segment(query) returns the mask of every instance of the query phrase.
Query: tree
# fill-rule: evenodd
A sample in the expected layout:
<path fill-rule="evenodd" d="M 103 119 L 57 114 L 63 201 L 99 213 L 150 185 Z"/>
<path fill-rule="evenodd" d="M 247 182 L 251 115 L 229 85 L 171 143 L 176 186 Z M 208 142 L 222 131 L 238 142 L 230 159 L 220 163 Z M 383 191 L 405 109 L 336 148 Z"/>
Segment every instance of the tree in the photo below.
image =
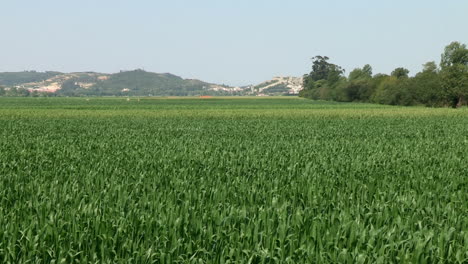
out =
<path fill-rule="evenodd" d="M 346 96 L 348 101 L 362 101 L 368 99 L 368 96 L 366 95 L 371 88 L 371 84 L 370 80 L 372 79 L 372 68 L 368 63 L 362 68 L 357 68 L 350 72 L 348 79 L 348 81 L 344 87 L 344 92 Z"/>
<path fill-rule="evenodd" d="M 391 76 L 396 77 L 398 79 L 404 78 L 408 78 L 409 70 L 405 68 L 401 67 L 398 68 L 396 68 L 393 72 L 392 70 Z"/>
<path fill-rule="evenodd" d="M 70 80 L 66 80 L 61 86 L 61 89 L 57 91 L 58 94 L 66 96 L 77 96 L 78 94 L 79 89 L 81 88 L 76 82 L 76 80 L 72 79 L 68 79 Z"/>
<path fill-rule="evenodd" d="M 369 98 L 368 94 L 371 89 L 372 91 L 372 82 L 370 82 L 370 80 L 360 79 L 352 81 L 351 81 L 347 83 L 344 89 L 345 89 L 345 93 L 348 100 L 349 101 L 365 101 Z"/>
<path fill-rule="evenodd" d="M 357 68 L 350 72 L 349 77 L 348 76 L 349 81 L 362 80 L 367 80 L 372 78 L 372 68 L 368 69 L 370 68 L 365 69 L 365 68 Z M 366 66 L 368 66 L 367 64 Z"/>
<path fill-rule="evenodd" d="M 372 67 L 368 64 L 364 65 L 364 66 L 362 70 L 367 77 L 368 75 L 371 79 L 373 72 L 373 71 Z"/>
<path fill-rule="evenodd" d="M 445 104 L 444 94 L 442 89 L 441 80 L 438 67 L 435 62 L 431 61 L 423 64 L 423 71 L 419 73 L 412 79 L 411 84 L 415 100 L 419 103 L 428 106 L 441 106 Z"/>
<path fill-rule="evenodd" d="M 18 91 L 17 87 L 10 87 L 8 91 L 6 91 L 6 96 L 18 96 Z"/>
<path fill-rule="evenodd" d="M 18 96 L 25 97 L 30 96 L 30 94 L 31 94 L 29 90 L 24 88 L 20 88 L 16 91 L 18 91 Z"/>
<path fill-rule="evenodd" d="M 441 57 L 441 64 L 442 72 L 441 70 L 442 85 L 450 105 L 454 108 L 462 106 L 465 102 L 466 98 L 468 98 L 468 50 L 465 44 L 462 44 L 458 42 L 451 42 L 445 49 Z"/>
<path fill-rule="evenodd" d="M 387 77 L 380 83 L 372 97 L 372 101 L 376 103 L 392 105 L 410 105 L 415 104 L 410 89 L 410 80 L 406 78 L 399 79 L 395 76 L 391 76 Z"/>
<path fill-rule="evenodd" d="M 458 42 L 452 42 L 452 43 L 445 47 L 444 53 L 441 56 L 441 66 L 443 69 L 455 65 L 463 65 L 468 66 L 468 50 L 466 45 Z"/>
<path fill-rule="evenodd" d="M 336 88 L 344 82 L 346 78 L 343 77 L 344 70 L 339 66 L 328 62 L 329 58 L 325 56 L 317 56 L 313 58 L 312 71 L 308 74 L 304 75 L 304 82 L 303 80 L 304 91 L 299 94 L 302 96 L 314 99 L 331 100 L 331 99 L 336 100 L 337 96 Z"/>
<path fill-rule="evenodd" d="M 465 103 L 466 98 L 468 98 L 468 70 L 466 66 L 459 64 L 455 64 L 444 69 L 441 74 L 442 76 L 442 86 L 448 98 L 447 98 L 451 107 L 455 108 L 460 107 Z"/>
<path fill-rule="evenodd" d="M 317 56 L 312 59 L 313 60 L 313 64 L 311 73 L 309 74 L 310 78 L 314 81 L 323 80 L 329 80 L 329 78 L 335 78 L 340 75 L 344 73 L 344 71 L 341 67 L 334 64 L 328 62 L 329 58 L 326 56 Z"/>
<path fill-rule="evenodd" d="M 304 79 L 303 83 L 304 89 L 299 95 L 305 97 L 313 99 L 328 100 L 337 100 L 338 97 L 342 97 L 339 94 L 339 87 L 343 85 L 346 81 L 346 79 L 343 75 L 344 71 L 341 67 L 335 64 L 328 62 L 329 58 L 325 56 L 317 56 L 312 59 L 312 71 L 308 74 L 304 75 Z"/>
<path fill-rule="evenodd" d="M 424 64 L 423 65 L 423 71 L 421 72 L 426 73 L 436 73 L 438 72 L 438 68 L 436 63 L 433 61 L 429 61 L 431 62 L 428 62 Z"/>

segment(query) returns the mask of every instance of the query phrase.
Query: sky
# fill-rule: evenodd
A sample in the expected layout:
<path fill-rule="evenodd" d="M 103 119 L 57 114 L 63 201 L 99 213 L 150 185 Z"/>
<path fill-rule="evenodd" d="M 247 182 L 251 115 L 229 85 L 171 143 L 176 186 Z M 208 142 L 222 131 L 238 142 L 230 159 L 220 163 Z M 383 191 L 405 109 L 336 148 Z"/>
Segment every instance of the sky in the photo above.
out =
<path fill-rule="evenodd" d="M 256 84 L 276 76 L 300 76 L 311 71 L 311 57 L 322 55 L 330 57 L 332 62 L 341 66 L 348 72 L 369 63 L 376 73 L 389 73 L 398 66 L 408 68 L 414 74 L 421 70 L 423 63 L 430 61 L 438 62 L 445 46 L 454 40 L 468 44 L 468 1 L 462 0 L 288 0 L 87 0 L 0 0 L 0 71 L 51 70 L 66 72 L 91 71 L 110 73 L 140 68 L 149 71 L 163 73 L 169 72 L 187 78 L 194 78 L 218 84 L 239 85 Z"/>

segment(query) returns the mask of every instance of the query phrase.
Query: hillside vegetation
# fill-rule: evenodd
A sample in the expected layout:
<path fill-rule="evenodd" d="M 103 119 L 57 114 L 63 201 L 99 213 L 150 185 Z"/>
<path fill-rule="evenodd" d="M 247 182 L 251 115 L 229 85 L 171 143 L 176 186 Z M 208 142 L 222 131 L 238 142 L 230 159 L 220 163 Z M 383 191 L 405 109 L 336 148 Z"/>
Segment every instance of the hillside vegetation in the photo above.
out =
<path fill-rule="evenodd" d="M 148 72 L 141 70 L 137 70 L 133 71 L 122 72 L 111 75 L 109 79 L 103 81 L 99 81 L 88 90 L 87 94 L 98 95 L 142 95 L 146 96 L 151 95 L 155 96 L 168 95 L 176 95 L 180 96 L 197 95 L 206 92 L 210 84 L 197 80 L 187 80 L 171 74 L 161 74 Z"/>
<path fill-rule="evenodd" d="M 302 78 L 290 77 L 277 77 L 253 86 L 233 87 L 225 85 L 214 84 L 194 79 L 185 79 L 169 73 L 154 73 L 138 69 L 130 71 L 123 71 L 113 74 L 90 72 L 78 72 L 70 73 L 48 72 L 41 73 L 35 72 L 0 73 L 0 90 L 0 96 L 70 96 L 74 97 L 85 96 L 187 96 L 210 95 L 218 96 L 231 95 L 267 95 L 271 96 L 280 95 L 297 95 L 302 88 Z"/>
<path fill-rule="evenodd" d="M 0 95 L 15 96 L 36 96 L 41 95 L 51 96 L 55 95 L 60 96 L 179 96 L 202 95 L 227 95 L 232 94 L 236 91 L 230 87 L 226 86 L 219 90 L 219 86 L 198 80 L 190 79 L 184 79 L 178 76 L 168 73 L 164 74 L 148 72 L 139 69 L 131 71 L 123 71 L 113 74 L 108 74 L 89 72 L 69 73 L 47 72 L 43 73 L 35 72 L 0 73 Z"/>
<path fill-rule="evenodd" d="M 29 71 L 25 71 L 23 72 L 0 72 L 0 85 L 7 86 L 11 86 L 35 82 L 41 82 L 51 78 L 58 75 L 62 74 L 63 73 L 50 71 L 45 72 Z"/>

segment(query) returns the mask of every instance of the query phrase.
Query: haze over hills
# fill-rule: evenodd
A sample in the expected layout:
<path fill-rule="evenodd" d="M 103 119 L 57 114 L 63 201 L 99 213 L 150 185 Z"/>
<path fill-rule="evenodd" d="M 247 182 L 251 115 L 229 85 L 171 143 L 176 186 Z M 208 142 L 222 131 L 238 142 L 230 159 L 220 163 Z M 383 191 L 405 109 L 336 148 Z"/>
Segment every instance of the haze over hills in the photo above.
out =
<path fill-rule="evenodd" d="M 194 79 L 187 79 L 168 73 L 154 73 L 139 69 L 131 71 L 123 71 L 113 74 L 90 72 L 84 72 L 64 73 L 52 71 L 42 72 L 31 71 L 17 72 L 8 72 L 0 73 L 0 86 L 4 87 L 7 95 L 26 95 L 31 93 L 38 94 L 46 94 L 64 96 L 187 96 L 210 95 L 257 95 L 261 96 L 298 94 L 302 87 L 302 78 L 290 77 L 277 77 L 259 84 L 240 87 L 233 87 L 225 85 L 214 84 Z"/>

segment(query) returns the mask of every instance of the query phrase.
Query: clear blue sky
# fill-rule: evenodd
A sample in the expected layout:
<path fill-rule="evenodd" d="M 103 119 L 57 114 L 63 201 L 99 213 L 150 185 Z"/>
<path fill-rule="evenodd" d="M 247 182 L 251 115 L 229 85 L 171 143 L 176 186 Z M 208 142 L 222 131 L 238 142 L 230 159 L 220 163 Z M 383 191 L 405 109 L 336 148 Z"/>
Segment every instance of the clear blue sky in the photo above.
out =
<path fill-rule="evenodd" d="M 319 0 L 126 0 L 3 0 L 0 4 L 0 71 L 43 70 L 116 72 L 138 68 L 156 72 L 170 72 L 186 78 L 196 78 L 211 82 L 238 85 L 257 83 L 277 75 L 287 75 L 300 76 L 309 71 L 311 64 L 310 58 L 316 55 L 326 55 L 348 71 L 368 63 L 372 65 L 375 73 L 388 73 L 396 67 L 407 67 L 413 74 L 421 69 L 421 64 L 431 60 L 439 61 L 444 46 L 455 40 L 468 44 L 468 0 L 462 0 Z"/>

